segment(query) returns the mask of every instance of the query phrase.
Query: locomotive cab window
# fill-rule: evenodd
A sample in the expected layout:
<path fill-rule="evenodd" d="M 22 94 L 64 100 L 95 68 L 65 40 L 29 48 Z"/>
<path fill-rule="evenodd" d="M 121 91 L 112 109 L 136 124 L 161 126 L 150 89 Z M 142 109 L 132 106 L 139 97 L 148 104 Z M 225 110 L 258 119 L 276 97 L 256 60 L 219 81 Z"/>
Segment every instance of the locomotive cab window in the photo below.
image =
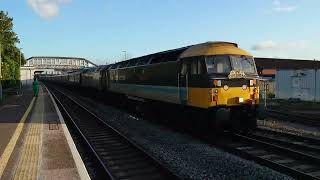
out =
<path fill-rule="evenodd" d="M 232 70 L 239 70 L 249 74 L 256 74 L 256 70 L 253 58 L 248 56 L 232 55 L 218 55 L 216 56 L 210 56 L 206 57 L 206 62 L 207 70 L 208 74 L 217 73 L 226 74 L 230 72 Z"/>
<path fill-rule="evenodd" d="M 256 70 L 254 62 L 252 57 L 242 56 L 230 56 L 230 57 L 232 64 L 234 70 L 240 70 L 246 73 L 252 74 L 256 74 Z"/>
<path fill-rule="evenodd" d="M 211 56 L 206 58 L 206 60 L 207 70 L 208 74 L 217 73 L 229 73 L 231 70 L 231 65 L 230 61 L 229 56 L 224 56 L 224 55 L 222 56 Z"/>

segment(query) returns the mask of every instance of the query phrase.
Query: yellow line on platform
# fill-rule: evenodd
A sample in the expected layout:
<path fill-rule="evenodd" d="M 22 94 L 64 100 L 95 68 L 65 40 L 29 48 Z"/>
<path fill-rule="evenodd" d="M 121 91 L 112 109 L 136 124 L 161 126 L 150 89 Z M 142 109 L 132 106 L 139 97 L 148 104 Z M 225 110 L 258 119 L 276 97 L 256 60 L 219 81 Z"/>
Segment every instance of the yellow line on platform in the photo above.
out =
<path fill-rule="evenodd" d="M 35 180 L 37 179 L 39 159 L 41 139 L 42 119 L 43 121 L 44 109 L 43 96 L 39 96 L 39 97 L 34 108 L 34 109 L 33 113 L 31 117 L 29 129 L 26 135 L 23 146 L 21 152 L 21 156 L 19 161 L 17 167 L 14 178 L 12 179 L 17 180 Z"/>
<path fill-rule="evenodd" d="M 16 144 L 19 137 L 22 131 L 26 120 L 32 108 L 35 101 L 35 98 L 33 98 L 31 102 L 23 116 L 20 121 L 14 133 L 6 147 L 3 153 L 0 158 L 0 180 L 2 176 L 5 168 L 8 162 Z"/>

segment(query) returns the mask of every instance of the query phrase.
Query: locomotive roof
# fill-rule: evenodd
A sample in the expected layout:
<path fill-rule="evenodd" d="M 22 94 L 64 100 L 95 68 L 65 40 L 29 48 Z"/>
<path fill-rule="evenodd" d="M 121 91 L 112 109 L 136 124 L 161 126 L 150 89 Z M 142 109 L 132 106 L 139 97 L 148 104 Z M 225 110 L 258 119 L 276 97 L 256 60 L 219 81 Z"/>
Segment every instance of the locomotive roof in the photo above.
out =
<path fill-rule="evenodd" d="M 126 68 L 124 67 L 130 66 L 128 67 L 139 65 L 141 61 L 143 65 L 146 64 L 151 64 L 155 63 L 171 61 L 175 61 L 179 59 L 179 58 L 208 55 L 229 54 L 242 55 L 253 56 L 246 51 L 241 49 L 240 49 L 236 43 L 219 41 L 211 41 L 213 42 L 208 42 L 179 48 L 160 52 L 155 53 L 134 58 L 116 63 L 109 66 L 107 66 L 111 69 Z"/>
<path fill-rule="evenodd" d="M 217 41 L 215 42 L 208 42 L 200 44 L 194 45 L 190 47 L 185 51 L 181 54 L 180 58 L 190 57 L 199 56 L 218 55 L 228 54 L 241 55 L 252 56 L 251 54 L 246 51 L 237 47 L 239 46 L 235 43 L 229 42 Z"/>

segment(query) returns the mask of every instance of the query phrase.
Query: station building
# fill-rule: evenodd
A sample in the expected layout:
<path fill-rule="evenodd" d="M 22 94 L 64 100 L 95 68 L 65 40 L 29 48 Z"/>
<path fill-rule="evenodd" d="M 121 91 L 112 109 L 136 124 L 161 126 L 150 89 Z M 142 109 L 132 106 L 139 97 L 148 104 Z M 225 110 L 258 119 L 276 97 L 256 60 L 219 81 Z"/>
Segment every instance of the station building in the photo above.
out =
<path fill-rule="evenodd" d="M 320 61 L 312 60 L 283 59 L 267 58 L 255 58 L 258 72 L 261 77 L 268 80 L 267 83 L 269 83 L 269 88 L 266 90 L 275 94 L 275 98 L 282 99 L 297 99 L 305 101 L 316 101 L 320 102 Z"/>

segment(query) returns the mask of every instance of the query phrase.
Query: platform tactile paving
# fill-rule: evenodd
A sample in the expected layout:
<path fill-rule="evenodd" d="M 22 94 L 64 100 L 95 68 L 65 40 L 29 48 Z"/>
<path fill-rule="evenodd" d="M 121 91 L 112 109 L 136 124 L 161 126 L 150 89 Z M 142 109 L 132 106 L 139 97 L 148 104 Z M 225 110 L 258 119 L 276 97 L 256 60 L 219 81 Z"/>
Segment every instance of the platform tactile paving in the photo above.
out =
<path fill-rule="evenodd" d="M 38 101 L 35 106 L 35 110 L 33 114 L 32 115 L 30 124 L 29 129 L 26 135 L 23 146 L 22 145 L 21 155 L 15 173 L 13 180 L 36 180 L 38 175 L 39 162 L 41 143 L 42 126 L 43 114 L 44 109 L 43 106 L 43 97 L 39 96 Z"/>

